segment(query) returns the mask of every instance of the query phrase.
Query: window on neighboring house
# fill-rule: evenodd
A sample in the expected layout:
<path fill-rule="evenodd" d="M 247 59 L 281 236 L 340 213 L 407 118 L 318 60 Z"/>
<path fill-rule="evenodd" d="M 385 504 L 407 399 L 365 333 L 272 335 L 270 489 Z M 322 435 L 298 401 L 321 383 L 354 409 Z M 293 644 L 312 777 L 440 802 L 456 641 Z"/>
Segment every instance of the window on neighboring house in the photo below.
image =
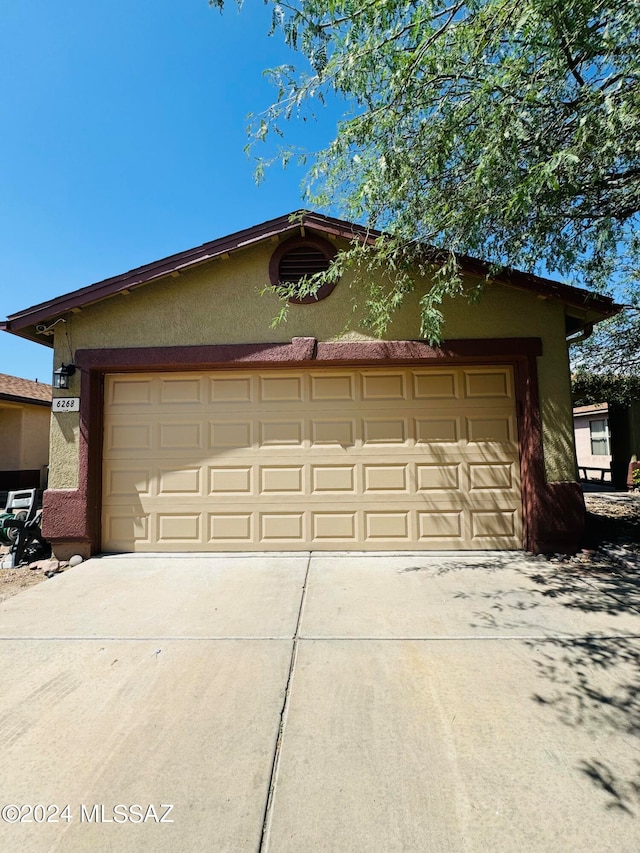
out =
<path fill-rule="evenodd" d="M 591 420 L 589 423 L 590 428 L 591 450 L 592 455 L 610 455 L 610 446 L 609 425 L 607 419 L 601 419 L 597 420 Z"/>

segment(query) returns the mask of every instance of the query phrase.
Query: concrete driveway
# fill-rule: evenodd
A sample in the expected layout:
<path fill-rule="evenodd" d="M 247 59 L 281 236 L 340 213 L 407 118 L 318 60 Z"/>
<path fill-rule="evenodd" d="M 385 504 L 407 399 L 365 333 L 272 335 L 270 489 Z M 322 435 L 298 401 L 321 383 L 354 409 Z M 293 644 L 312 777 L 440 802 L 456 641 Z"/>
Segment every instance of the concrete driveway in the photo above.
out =
<path fill-rule="evenodd" d="M 0 604 L 0 849 L 10 851 L 271 851 L 277 853 L 428 851 L 634 851 L 640 850 L 640 589 L 635 578 L 559 566 L 517 554 L 258 555 L 97 558 Z"/>

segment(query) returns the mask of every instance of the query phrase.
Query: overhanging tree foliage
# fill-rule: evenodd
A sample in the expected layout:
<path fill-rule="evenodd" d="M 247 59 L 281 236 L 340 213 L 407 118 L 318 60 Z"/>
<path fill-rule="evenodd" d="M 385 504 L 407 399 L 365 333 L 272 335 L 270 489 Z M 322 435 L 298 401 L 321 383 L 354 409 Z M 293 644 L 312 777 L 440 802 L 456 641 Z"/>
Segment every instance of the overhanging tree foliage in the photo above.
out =
<path fill-rule="evenodd" d="M 621 0 L 474 0 L 465 3 L 441 0 L 301 0 L 291 3 L 266 0 L 273 8 L 273 32 L 281 30 L 288 45 L 304 57 L 309 70 L 286 66 L 270 71 L 277 88 L 277 100 L 252 126 L 255 140 L 282 139 L 286 121 L 308 115 L 331 94 L 344 98 L 345 114 L 329 147 L 309 156 L 284 145 L 274 157 L 285 163 L 297 155 L 310 166 L 305 189 L 309 205 L 335 208 L 342 215 L 390 234 L 371 248 L 356 246 L 338 257 L 335 276 L 348 264 L 367 270 L 380 264 L 392 272 L 388 288 L 370 289 L 367 298 L 368 320 L 381 332 L 414 283 L 415 268 L 435 274 L 433 288 L 422 298 L 422 335 L 436 341 L 441 331 L 441 299 L 464 290 L 455 257 L 461 253 L 479 256 L 493 264 L 577 277 L 579 283 L 600 288 L 624 275 L 637 283 L 640 243 L 636 230 L 640 205 L 640 4 Z M 225 0 L 209 0 L 220 8 Z"/>
<path fill-rule="evenodd" d="M 574 375 L 572 384 L 573 400 L 574 407 L 605 402 L 611 407 L 627 407 L 631 401 L 640 399 L 640 375 L 620 375 L 605 373 L 582 372 Z"/>
<path fill-rule="evenodd" d="M 609 397 L 600 396 L 600 400 L 591 399 L 587 402 L 614 401 L 621 402 L 625 394 L 627 403 L 634 399 L 640 399 L 640 286 L 635 288 L 629 288 L 624 295 L 629 300 L 626 310 L 595 326 L 593 334 L 584 341 L 572 347 L 572 365 L 574 372 L 574 389 L 579 395 L 586 389 L 594 396 L 602 383 L 601 394 L 607 389 Z M 636 381 L 626 381 L 630 378 Z"/>
<path fill-rule="evenodd" d="M 571 348 L 573 375 L 572 385 L 576 404 L 599 402 L 621 405 L 626 405 L 640 398 L 640 285 L 628 288 L 621 296 L 628 300 L 626 310 L 595 326 L 593 334 L 585 340 Z"/>

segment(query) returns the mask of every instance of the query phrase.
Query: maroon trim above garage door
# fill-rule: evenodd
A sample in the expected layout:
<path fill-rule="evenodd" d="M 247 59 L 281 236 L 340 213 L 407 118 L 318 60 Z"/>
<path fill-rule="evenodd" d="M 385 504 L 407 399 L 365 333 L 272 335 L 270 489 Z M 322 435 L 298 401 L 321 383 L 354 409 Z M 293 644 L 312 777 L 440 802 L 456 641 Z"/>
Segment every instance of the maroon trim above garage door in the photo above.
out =
<path fill-rule="evenodd" d="M 318 343 L 314 338 L 295 338 L 289 343 L 78 350 L 74 361 L 81 374 L 79 461 L 79 488 L 74 490 L 48 490 L 44 497 L 44 534 L 52 542 L 57 553 L 76 551 L 85 555 L 99 551 L 100 540 L 103 418 L 103 377 L 107 373 L 248 368 L 263 368 L 365 365 L 435 365 L 468 363 L 509 364 L 514 368 L 523 506 L 523 547 L 534 552 L 569 551 L 576 549 L 584 524 L 584 503 L 579 483 L 545 483 L 536 358 L 543 354 L 540 338 L 449 340 L 436 347 L 420 341 L 371 341 Z"/>

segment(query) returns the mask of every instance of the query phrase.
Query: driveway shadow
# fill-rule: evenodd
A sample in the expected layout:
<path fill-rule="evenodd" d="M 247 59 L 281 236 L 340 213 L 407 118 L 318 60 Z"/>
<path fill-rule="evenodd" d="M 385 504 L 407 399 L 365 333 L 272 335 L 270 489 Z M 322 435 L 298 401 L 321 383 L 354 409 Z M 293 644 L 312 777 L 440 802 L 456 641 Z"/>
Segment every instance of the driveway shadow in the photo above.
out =
<path fill-rule="evenodd" d="M 539 677 L 546 682 L 545 688 L 533 696 L 535 701 L 556 713 L 561 722 L 571 727 L 585 727 L 602 737 L 617 733 L 626 736 L 631 751 L 640 754 L 640 639 L 632 637 L 605 638 L 587 636 L 571 640 L 555 639 L 541 644 L 529 643 L 535 650 Z M 582 570 L 558 571 L 547 576 L 540 574 L 532 578 L 545 596 L 554 598 L 564 607 L 589 612 L 602 612 L 616 616 L 640 614 L 640 585 L 638 575 L 628 570 L 597 563 Z M 600 755 L 584 759 L 577 768 L 606 796 L 606 807 L 637 815 L 640 810 L 640 758 L 632 760 L 624 770 Z"/>
<path fill-rule="evenodd" d="M 618 810 L 635 818 L 640 816 L 640 617 L 640 589 L 640 580 L 635 572 L 595 561 L 583 566 L 578 562 L 536 564 L 534 558 L 524 558 L 519 570 L 523 577 L 523 584 L 501 589 L 460 591 L 457 596 L 483 602 L 472 614 L 478 625 L 503 631 L 522 627 L 522 615 L 527 612 L 527 623 L 534 623 L 536 610 L 552 601 L 569 612 L 612 616 L 621 626 L 607 637 L 594 632 L 575 637 L 562 636 L 522 641 L 529 652 L 527 659 L 533 663 L 538 687 L 530 697 L 540 708 L 553 714 L 563 725 L 588 735 L 594 744 L 593 754 L 583 756 L 574 767 L 577 772 L 591 781 L 604 798 L 604 808 Z"/>
<path fill-rule="evenodd" d="M 576 769 L 590 780 L 604 795 L 606 809 L 617 809 L 634 816 L 640 814 L 640 759 L 633 756 L 640 755 L 640 640 L 626 637 L 610 638 L 588 636 L 574 639 L 553 639 L 524 643 L 531 649 L 541 687 L 532 696 L 533 701 L 555 715 L 561 723 L 573 729 L 582 729 L 590 734 L 600 747 L 595 755 L 586 756 L 578 762 Z M 621 739 L 628 748 L 628 754 L 622 757 L 619 748 L 608 753 L 607 744 L 612 739 Z"/>
<path fill-rule="evenodd" d="M 529 576 L 544 597 L 556 599 L 562 606 L 585 612 L 601 612 L 613 615 L 640 613 L 640 583 L 637 573 L 602 563 L 576 568 L 572 564 L 547 573 L 534 573 Z"/>
<path fill-rule="evenodd" d="M 449 594 L 455 599 L 466 600 L 471 605 L 470 626 L 516 638 L 520 633 L 526 653 L 523 663 L 533 665 L 534 688 L 530 698 L 545 713 L 553 714 L 557 722 L 577 732 L 580 744 L 593 742 L 593 752 L 573 760 L 574 771 L 591 782 L 602 796 L 604 809 L 620 811 L 633 818 L 640 817 L 640 580 L 637 574 L 595 558 L 582 563 L 578 557 L 556 563 L 525 555 L 514 559 L 459 560 L 402 569 L 406 572 L 430 571 L 434 578 L 455 577 L 455 572 L 465 572 Z M 550 635 L 539 639 L 526 639 L 527 632 L 534 633 L 539 630 Z M 509 570 L 503 583 L 499 572 Z M 594 630 L 593 616 L 601 630 Z M 575 620 L 582 613 L 587 619 Z M 559 630 L 549 630 L 551 624 Z"/>

